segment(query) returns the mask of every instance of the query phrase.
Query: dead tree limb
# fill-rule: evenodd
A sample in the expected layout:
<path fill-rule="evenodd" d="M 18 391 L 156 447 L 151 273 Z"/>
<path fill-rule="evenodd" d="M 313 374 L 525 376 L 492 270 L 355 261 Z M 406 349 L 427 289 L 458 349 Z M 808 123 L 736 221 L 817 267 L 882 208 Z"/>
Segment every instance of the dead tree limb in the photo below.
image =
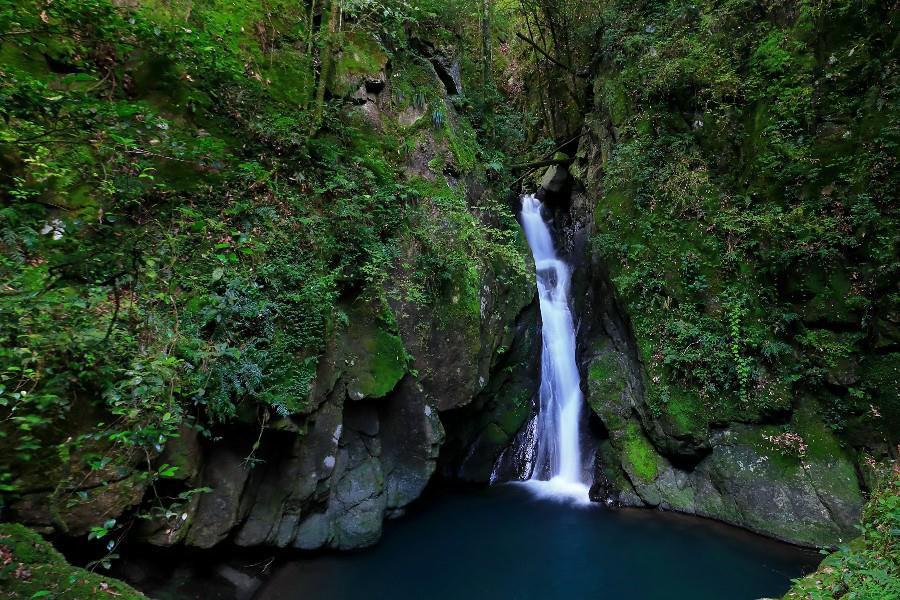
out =
<path fill-rule="evenodd" d="M 514 165 L 509 166 L 509 171 L 519 171 L 525 169 L 533 170 L 542 167 L 556 165 L 568 165 L 574 162 L 575 158 L 566 158 L 562 159 L 550 159 Z"/>
<path fill-rule="evenodd" d="M 581 76 L 574 72 L 572 68 L 564 64 L 552 56 L 532 40 L 518 32 L 516 32 L 516 36 L 520 39 L 524 41 L 552 63 L 570 73 L 577 76 Z"/>
<path fill-rule="evenodd" d="M 529 175 L 542 166 L 548 166 L 553 164 L 560 165 L 568 165 L 574 162 L 575 158 L 557 159 L 549 159 L 563 148 L 588 134 L 589 130 L 581 133 L 559 145 L 552 151 L 538 161 L 533 162 L 520 165 L 514 165 L 508 168 L 512 171 L 523 168 L 525 169 L 522 175 L 510 184 L 510 189 L 514 189 Z"/>

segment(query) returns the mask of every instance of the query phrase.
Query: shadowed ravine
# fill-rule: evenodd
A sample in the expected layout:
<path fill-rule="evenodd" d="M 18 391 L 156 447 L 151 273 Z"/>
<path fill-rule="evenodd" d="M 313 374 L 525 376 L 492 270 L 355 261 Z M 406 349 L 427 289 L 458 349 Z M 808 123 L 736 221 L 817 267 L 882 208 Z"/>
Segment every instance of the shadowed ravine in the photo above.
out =
<path fill-rule="evenodd" d="M 611 511 L 591 502 L 578 440 L 583 402 L 576 356 L 576 339 L 570 304 L 571 268 L 559 257 L 540 201 L 532 195 L 522 196 L 521 222 L 534 258 L 542 324 L 541 371 L 535 418 L 529 423 L 531 447 L 525 449 L 519 470 L 527 480 L 474 491 L 449 491 L 420 504 L 412 514 L 388 528 L 382 542 L 373 549 L 349 556 L 327 555 L 284 563 L 253 598 L 260 600 L 296 599 L 314 597 L 340 600 L 360 597 L 359 590 L 366 590 L 365 597 L 397 600 L 424 598 L 500 598 L 535 599 L 567 597 L 625 599 L 749 599 L 783 594 L 791 579 L 810 569 L 816 557 L 811 553 L 712 522 L 689 517 L 646 511 Z"/>

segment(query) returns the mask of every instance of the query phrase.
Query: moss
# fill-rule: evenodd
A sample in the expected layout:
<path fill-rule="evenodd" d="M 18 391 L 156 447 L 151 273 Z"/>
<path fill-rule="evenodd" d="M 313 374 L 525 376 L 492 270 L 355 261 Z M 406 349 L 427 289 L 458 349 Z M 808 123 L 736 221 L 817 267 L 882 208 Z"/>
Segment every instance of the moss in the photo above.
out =
<path fill-rule="evenodd" d="M 887 437 L 889 442 L 897 443 L 900 439 L 900 395 L 898 391 L 900 387 L 900 353 L 895 352 L 888 354 L 869 357 L 861 364 L 861 387 L 867 392 L 872 404 L 880 415 L 877 422 L 883 434 Z"/>
<path fill-rule="evenodd" d="M 342 354 L 350 358 L 345 359 L 345 368 L 349 381 L 349 391 L 352 397 L 381 398 L 392 390 L 407 372 L 410 358 L 400 337 L 395 333 L 396 329 L 392 312 L 383 309 L 376 315 L 376 308 L 370 303 L 359 303 L 348 310 L 350 325 L 342 337 Z"/>
<path fill-rule="evenodd" d="M 679 436 L 691 435 L 700 436 L 706 433 L 709 422 L 710 413 L 703 405 L 698 395 L 694 391 L 682 390 L 673 386 L 670 392 L 668 401 L 665 405 L 665 411 L 671 418 L 671 422 L 675 427 Z"/>
<path fill-rule="evenodd" d="M 408 359 L 402 340 L 396 335 L 387 332 L 380 328 L 375 333 L 364 345 L 364 350 L 368 352 L 370 356 L 368 375 L 368 380 L 361 380 L 363 392 L 369 397 L 379 397 L 384 395 L 393 388 L 406 372 L 406 366 Z"/>
<path fill-rule="evenodd" d="M 462 170 L 468 170 L 474 168 L 477 162 L 477 152 L 478 146 L 475 135 L 474 129 L 465 121 L 460 121 L 447 127 L 445 130 L 449 147 L 455 163 L 458 168 Z M 441 109 L 446 113 L 446 108 Z"/>
<path fill-rule="evenodd" d="M 845 453 L 839 441 L 834 434 L 822 421 L 817 414 L 820 410 L 817 404 L 811 401 L 805 401 L 795 413 L 792 422 L 792 429 L 803 438 L 807 445 L 806 457 L 810 460 L 825 460 L 840 456 Z"/>
<path fill-rule="evenodd" d="M 495 423 L 489 423 L 482 432 L 479 439 L 496 447 L 502 447 L 509 442 L 511 436 Z"/>
<path fill-rule="evenodd" d="M 480 322 L 481 312 L 480 296 L 481 278 L 478 269 L 474 261 L 461 271 L 461 275 L 455 283 L 453 304 L 458 306 L 465 315 L 476 322 Z"/>
<path fill-rule="evenodd" d="M 620 442 L 622 446 L 624 465 L 627 471 L 646 482 L 654 481 L 658 473 L 658 455 L 652 445 L 645 437 L 639 425 L 633 421 L 628 423 L 623 432 L 623 436 Z"/>
<path fill-rule="evenodd" d="M 590 363 L 588 374 L 589 403 L 595 413 L 603 414 L 604 402 L 620 398 L 625 389 L 626 383 L 624 374 L 615 354 L 610 351 L 596 358 Z"/>
<path fill-rule="evenodd" d="M 302 106 L 306 104 L 311 98 L 313 87 L 312 65 L 308 56 L 303 53 L 288 49 L 276 49 L 271 54 L 271 59 L 263 70 L 262 75 L 266 80 L 269 93 L 276 99 Z"/>
<path fill-rule="evenodd" d="M 361 77 L 375 75 L 385 68 L 388 58 L 384 51 L 374 39 L 363 34 L 347 34 L 341 42 L 342 51 L 335 63 L 333 75 L 330 84 L 331 93 L 338 97 L 349 96 L 359 87 Z"/>
<path fill-rule="evenodd" d="M 750 446 L 758 454 L 766 457 L 769 464 L 775 468 L 773 475 L 777 475 L 786 480 L 798 472 L 801 467 L 800 459 L 796 454 L 776 448 L 768 438 L 784 433 L 784 427 L 776 426 L 763 426 L 759 427 L 749 427 L 738 429 L 736 440 L 737 444 Z"/>
<path fill-rule="evenodd" d="M 530 402 L 531 394 L 527 389 L 517 384 L 509 384 L 502 389 L 495 402 L 497 408 L 495 420 L 497 425 L 510 436 L 514 435 L 525 421 L 530 411 Z"/>
<path fill-rule="evenodd" d="M 627 490 L 633 490 L 632 485 L 621 465 L 617 451 L 609 440 L 605 440 L 601 444 L 598 450 L 601 462 L 603 466 L 603 472 L 616 490 L 626 491 Z"/>
<path fill-rule="evenodd" d="M 408 358 L 402 340 L 396 335 L 377 327 L 361 340 L 357 348 L 358 356 L 355 363 L 351 369 L 352 376 L 356 381 L 356 388 L 363 396 L 375 398 L 382 397 L 392 390 L 407 371 Z"/>
<path fill-rule="evenodd" d="M 0 572 L 0 598 L 22 598 L 45 597 L 63 600 L 81 600 L 109 595 L 123 600 L 137 599 L 146 597 L 124 583 L 68 564 L 63 556 L 37 533 L 19 524 L 7 523 L 0 525 L 0 562 L 3 566 Z"/>
<path fill-rule="evenodd" d="M 393 108 L 398 112 L 409 107 L 414 107 L 421 110 L 426 110 L 428 106 L 440 97 L 439 90 L 440 83 L 436 78 L 433 72 L 406 54 L 396 55 L 392 61 L 392 74 L 391 87 L 393 94 L 391 100 Z"/>
<path fill-rule="evenodd" d="M 628 116 L 628 98 L 623 87 L 618 81 L 606 78 L 603 82 L 603 98 L 612 121 L 614 125 L 619 126 L 625 123 Z"/>

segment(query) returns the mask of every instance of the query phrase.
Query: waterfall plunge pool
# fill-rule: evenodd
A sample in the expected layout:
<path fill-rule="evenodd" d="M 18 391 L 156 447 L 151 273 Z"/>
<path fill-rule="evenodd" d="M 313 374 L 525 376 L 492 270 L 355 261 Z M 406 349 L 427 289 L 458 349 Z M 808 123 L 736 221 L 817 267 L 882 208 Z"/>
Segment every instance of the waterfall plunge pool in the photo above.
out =
<path fill-rule="evenodd" d="M 529 458 L 529 480 L 486 488 L 442 490 L 416 502 L 404 518 L 386 524 L 382 540 L 373 548 L 353 553 L 326 553 L 273 557 L 260 561 L 232 559 L 223 564 L 174 564 L 169 576 L 127 577 L 133 583 L 159 600 L 196 598 L 206 600 L 420 600 L 482 599 L 549 600 L 568 598 L 623 600 L 749 600 L 783 595 L 792 579 L 813 570 L 819 558 L 815 553 L 700 518 L 640 509 L 611 510 L 589 502 L 579 447 L 579 415 L 583 404 L 575 353 L 576 338 L 568 298 L 570 269 L 557 255 L 539 200 L 528 194 L 522 198 L 521 220 L 536 264 L 543 334 L 539 411 L 533 423 L 535 444 Z"/>
<path fill-rule="evenodd" d="M 347 555 L 330 554 L 281 564 L 253 600 L 350 599 L 432 600 L 487 599 L 546 600 L 568 598 L 623 600 L 737 600 L 779 596 L 786 592 L 792 579 L 813 570 L 821 557 L 815 552 L 777 542 L 736 528 L 699 518 L 643 509 L 610 510 L 598 505 L 586 506 L 537 498 L 529 490 L 514 484 L 480 489 L 452 490 L 432 498 L 409 515 L 389 525 L 377 547 Z"/>
<path fill-rule="evenodd" d="M 456 488 L 433 490 L 414 505 L 406 516 L 387 523 L 382 540 L 372 548 L 351 553 L 283 554 L 273 563 L 271 573 L 240 593 L 229 592 L 221 576 L 222 565 L 202 567 L 197 561 L 170 566 L 163 577 L 151 577 L 135 584 L 157 599 L 286 600 L 439 600 L 480 599 L 549 600 L 567 598 L 621 600 L 746 600 L 783 595 L 791 579 L 812 571 L 821 557 L 816 553 L 705 519 L 645 509 L 608 509 L 598 505 L 585 506 L 539 498 L 522 485 L 505 484 L 484 488 Z M 259 558 L 228 559 L 230 573 L 259 572 Z"/>

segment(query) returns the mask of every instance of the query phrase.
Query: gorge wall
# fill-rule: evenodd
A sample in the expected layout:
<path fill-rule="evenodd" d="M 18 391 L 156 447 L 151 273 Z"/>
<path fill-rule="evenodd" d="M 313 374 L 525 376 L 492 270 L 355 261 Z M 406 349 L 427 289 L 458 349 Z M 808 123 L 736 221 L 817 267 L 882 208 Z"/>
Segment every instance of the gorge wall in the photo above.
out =
<path fill-rule="evenodd" d="M 0 425 L 2 516 L 56 537 L 100 539 L 122 530 L 153 545 L 209 548 L 223 543 L 248 546 L 360 548 L 377 542 L 384 519 L 399 516 L 421 493 L 438 467 L 449 476 L 486 482 L 496 458 L 530 411 L 536 315 L 530 256 L 495 171 L 486 170 L 463 78 L 474 70 L 458 32 L 430 25 L 438 16 L 422 14 L 428 24 L 407 32 L 406 13 L 388 21 L 294 3 L 272 6 L 112 3 L 57 3 L 43 12 L 26 1 L 1 23 L 25 34 L 3 44 L 3 94 L 18 108 L 4 122 L 11 137 L 33 127 L 36 142 L 2 146 L 3 185 L 39 199 L 21 231 L 3 239 L 11 259 L 1 267 L 19 296 L 4 296 L 4 380 L 2 406 L 15 408 Z M 56 97 L 57 123 L 73 137 L 63 147 L 44 142 L 45 116 L 28 104 L 29 94 Z M 59 172 L 93 175 L 42 178 L 29 171 L 37 154 L 52 156 Z M 20 347 L 26 334 L 36 349 Z"/>
<path fill-rule="evenodd" d="M 875 485 L 875 463 L 896 458 L 898 438 L 897 268 L 896 204 L 893 200 L 896 127 L 896 58 L 888 9 L 872 5 L 858 13 L 836 4 L 816 7 L 801 2 L 783 6 L 641 5 L 607 2 L 586 36 L 591 77 L 581 79 L 583 122 L 574 119 L 572 98 L 557 96 L 561 140 L 578 137 L 577 146 L 543 181 L 554 181 L 558 219 L 582 285 L 579 333 L 586 398 L 602 424 L 595 494 L 623 504 L 661 507 L 712 517 L 796 543 L 828 546 L 855 537 L 864 493 Z M 580 83 L 576 77 L 557 68 L 558 77 Z"/>
<path fill-rule="evenodd" d="M 59 536 L 104 536 L 123 528 L 154 544 L 358 548 L 377 541 L 384 519 L 400 515 L 436 474 L 475 482 L 520 475 L 523 425 L 533 416 L 539 328 L 531 259 L 514 217 L 511 188 L 539 186 L 517 163 L 560 148 L 544 190 L 573 278 L 588 449 L 595 457 L 595 500 L 697 513 L 801 544 L 831 545 L 851 537 L 877 462 L 895 457 L 900 425 L 896 168 L 898 88 L 893 8 L 867 2 L 859 11 L 845 3 L 595 3 L 566 5 L 570 15 L 593 15 L 556 31 L 563 62 L 512 41 L 520 21 L 496 22 L 495 87 L 465 27 L 445 28 L 462 8 L 372 20 L 351 15 L 333 32 L 327 11 L 282 1 L 271 6 L 57 0 L 45 7 L 21 1 L 0 23 L 19 33 L 2 43 L 2 276 L 3 421 L 0 442 L 1 516 Z"/>

